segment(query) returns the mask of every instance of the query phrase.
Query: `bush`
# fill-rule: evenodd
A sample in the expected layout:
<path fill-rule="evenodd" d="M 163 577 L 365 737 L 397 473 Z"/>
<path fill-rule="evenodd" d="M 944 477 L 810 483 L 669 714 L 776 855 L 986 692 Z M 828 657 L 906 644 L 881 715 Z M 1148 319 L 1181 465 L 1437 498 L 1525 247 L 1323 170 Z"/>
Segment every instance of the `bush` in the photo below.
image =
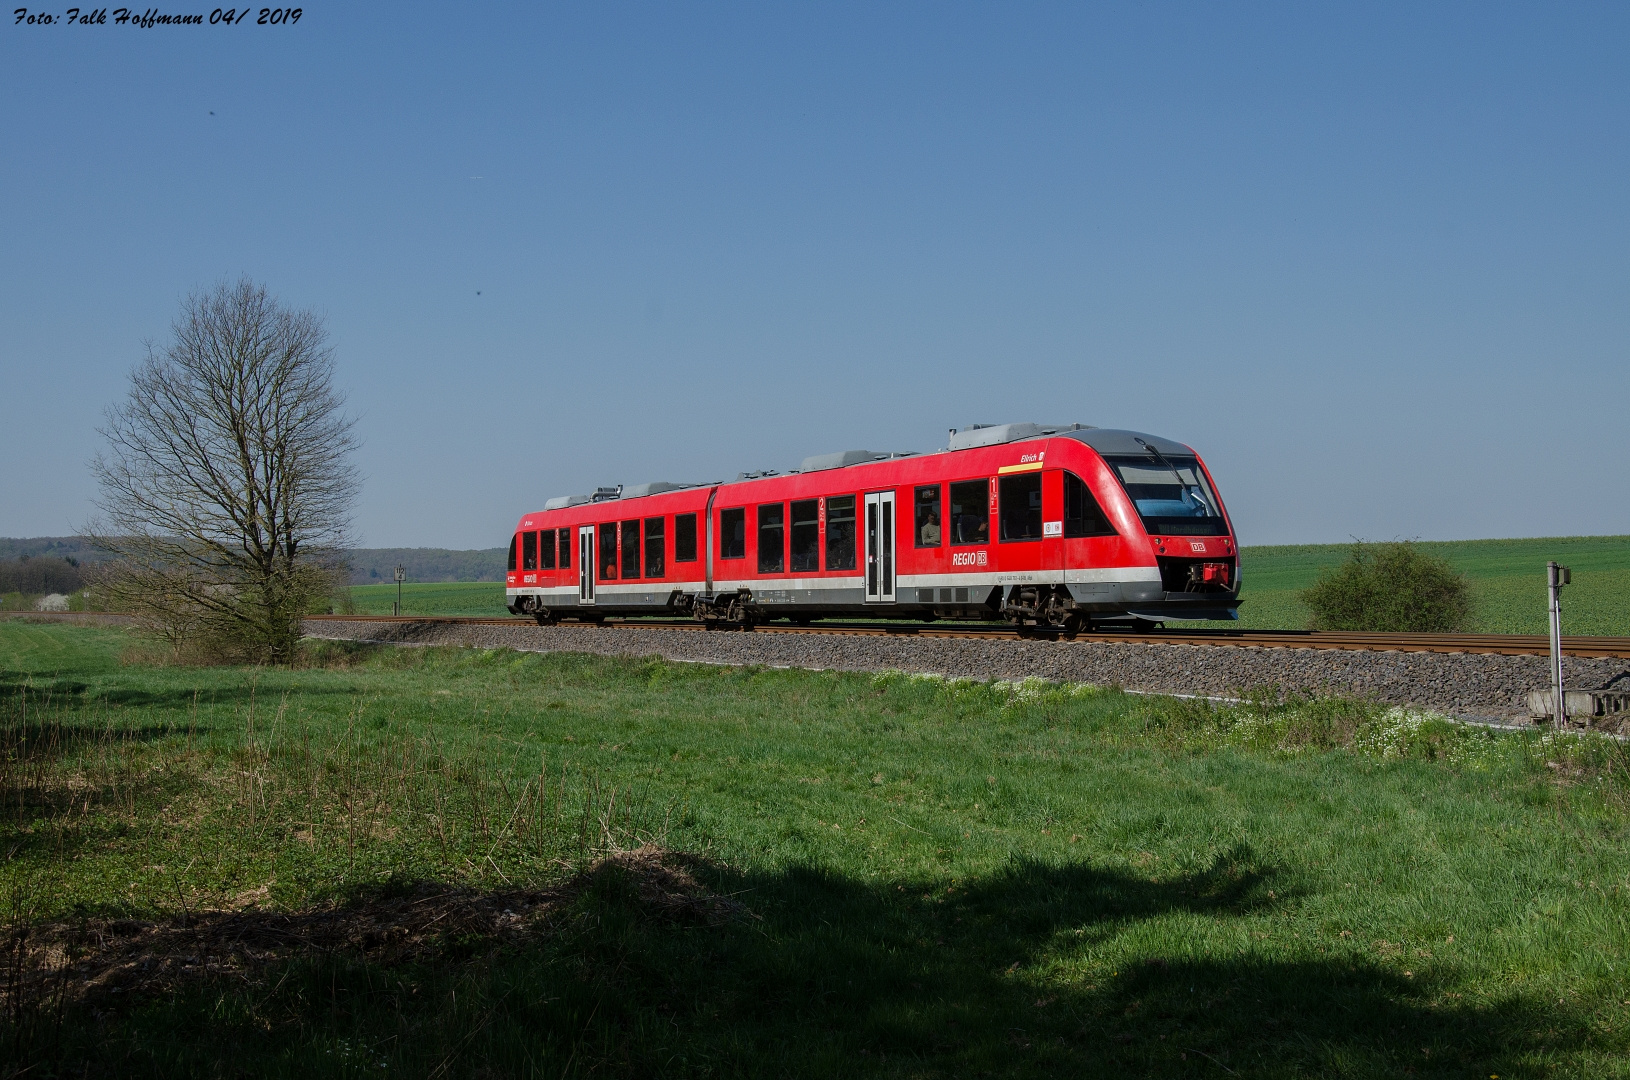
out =
<path fill-rule="evenodd" d="M 1453 632 L 1465 629 L 1471 610 L 1468 581 L 1442 558 L 1422 552 L 1410 541 L 1374 544 L 1355 543 L 1345 563 L 1324 572 L 1300 597 L 1314 612 L 1313 627 L 1317 629 L 1389 632 Z"/>

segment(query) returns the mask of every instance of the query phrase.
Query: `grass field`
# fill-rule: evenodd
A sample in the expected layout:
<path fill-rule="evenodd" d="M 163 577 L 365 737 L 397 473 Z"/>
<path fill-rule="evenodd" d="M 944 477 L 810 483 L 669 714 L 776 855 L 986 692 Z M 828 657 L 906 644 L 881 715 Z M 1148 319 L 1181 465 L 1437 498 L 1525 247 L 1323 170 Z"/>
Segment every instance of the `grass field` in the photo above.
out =
<path fill-rule="evenodd" d="M 1547 632 L 1545 564 L 1552 559 L 1572 568 L 1574 584 L 1563 590 L 1565 633 L 1584 635 L 1630 635 L 1630 537 L 1571 537 L 1550 539 L 1487 540 L 1419 543 L 1420 549 L 1442 557 L 1472 581 L 1474 632 L 1542 634 Z M 1304 628 L 1312 613 L 1296 597 L 1311 584 L 1321 570 L 1341 563 L 1350 549 L 1343 545 L 1243 547 L 1241 626 L 1264 628 Z"/>
<path fill-rule="evenodd" d="M 1473 582 L 1475 632 L 1546 634 L 1545 563 L 1554 559 L 1574 569 L 1574 584 L 1564 591 L 1565 633 L 1584 635 L 1630 635 L 1630 537 L 1574 537 L 1555 539 L 1490 540 L 1420 543 L 1422 549 L 1444 557 Z M 1350 548 L 1344 545 L 1308 545 L 1242 548 L 1241 626 L 1268 629 L 1299 629 L 1307 627 L 1311 613 L 1296 597 L 1312 583 L 1320 571 L 1343 562 Z M 497 583 L 405 584 L 404 607 L 410 613 L 434 615 L 504 615 L 504 585 Z M 394 586 L 364 586 L 351 589 L 358 613 L 389 614 L 396 595 Z"/>
<path fill-rule="evenodd" d="M 1621 751 L 1600 741 L 1494 734 L 1332 701 L 1224 708 L 1099 690 L 461 650 L 315 648 L 302 670 L 191 669 L 120 662 L 132 639 L 124 630 L 0 623 L 0 898 L 9 906 L 2 1039 L 10 1072 L 30 1075 L 569 1076 L 1248 1076 L 1594 1077 L 1630 1075 L 1630 829 Z M 125 962 L 96 993 L 67 978 L 30 984 L 22 957 L 80 958 L 122 948 Z M 260 965 L 206 974 L 225 938 L 264 947 Z M 494 939 L 459 912 L 485 904 L 528 931 Z M 369 927 L 343 947 L 311 947 L 338 918 Z M 413 947 L 391 945 L 406 919 Z"/>
<path fill-rule="evenodd" d="M 406 614 L 434 615 L 507 616 L 504 582 L 457 582 L 453 583 L 404 583 L 402 587 L 402 606 Z M 394 583 L 390 585 L 352 586 L 349 591 L 357 614 L 390 615 L 397 598 L 397 589 Z"/>

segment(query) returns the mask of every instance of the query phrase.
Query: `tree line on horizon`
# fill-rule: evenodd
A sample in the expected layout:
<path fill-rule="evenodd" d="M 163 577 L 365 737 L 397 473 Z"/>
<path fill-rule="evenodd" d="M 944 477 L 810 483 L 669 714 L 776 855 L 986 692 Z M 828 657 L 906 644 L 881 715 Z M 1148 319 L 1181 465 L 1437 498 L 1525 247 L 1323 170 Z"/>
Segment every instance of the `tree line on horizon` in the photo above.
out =
<path fill-rule="evenodd" d="M 505 548 L 451 549 L 421 547 L 398 547 L 390 548 L 351 548 L 341 553 L 340 559 L 348 568 L 347 585 L 366 585 L 392 581 L 394 567 L 403 564 L 408 581 L 426 583 L 503 581 Z M 114 556 L 95 547 L 83 536 L 18 538 L 0 537 L 0 567 L 36 560 L 67 564 L 82 571 L 109 560 Z M 36 592 L 40 589 L 0 587 L 0 591 Z"/>
<path fill-rule="evenodd" d="M 87 583 L 86 575 L 78 560 L 72 557 L 45 556 L 36 558 L 25 555 L 16 558 L 0 559 L 0 593 L 43 594 L 70 594 L 84 588 Z"/>

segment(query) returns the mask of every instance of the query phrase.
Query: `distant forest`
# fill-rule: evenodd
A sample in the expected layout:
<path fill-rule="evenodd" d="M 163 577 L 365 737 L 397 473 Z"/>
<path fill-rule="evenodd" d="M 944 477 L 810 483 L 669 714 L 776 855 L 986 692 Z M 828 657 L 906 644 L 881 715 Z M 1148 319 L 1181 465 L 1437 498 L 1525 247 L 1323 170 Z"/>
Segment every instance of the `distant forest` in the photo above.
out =
<path fill-rule="evenodd" d="M 69 594 L 83 587 L 84 579 L 77 559 L 50 556 L 32 557 L 24 555 L 16 558 L 0 559 L 0 593 L 45 594 L 57 593 Z"/>
<path fill-rule="evenodd" d="M 32 559 L 42 556 L 53 556 L 60 559 L 71 559 L 80 564 L 106 561 L 110 556 L 92 547 L 82 537 L 44 537 L 20 539 L 0 537 L 0 560 L 14 560 L 25 557 Z"/>
<path fill-rule="evenodd" d="M 351 567 L 350 585 L 394 582 L 394 567 L 401 564 L 409 582 L 453 582 L 504 581 L 506 549 L 456 550 L 430 548 L 403 548 L 395 549 L 354 549 L 348 554 Z M 80 586 L 79 565 L 107 560 L 107 556 L 77 537 L 42 537 L 21 539 L 0 537 L 0 592 L 67 592 Z M 46 570 L 59 575 L 46 584 Z"/>

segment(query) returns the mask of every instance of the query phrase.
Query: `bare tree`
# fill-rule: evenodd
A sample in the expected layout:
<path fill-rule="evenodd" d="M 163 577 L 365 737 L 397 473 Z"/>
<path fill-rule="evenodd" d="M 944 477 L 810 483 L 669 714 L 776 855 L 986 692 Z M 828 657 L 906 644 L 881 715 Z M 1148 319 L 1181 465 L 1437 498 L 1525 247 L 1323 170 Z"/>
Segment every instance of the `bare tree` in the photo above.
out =
<path fill-rule="evenodd" d="M 360 482 L 349 457 L 356 444 L 343 396 L 333 385 L 334 360 L 321 319 L 283 306 L 247 277 L 188 298 L 172 327 L 172 341 L 161 350 L 149 342 L 147 358 L 133 371 L 128 399 L 108 410 L 102 430 L 109 448 L 91 464 L 101 488 L 102 521 L 87 531 L 95 543 L 117 555 L 106 578 L 111 600 L 140 616 L 177 648 L 199 638 L 216 651 L 261 662 L 290 663 L 306 612 L 334 587 L 348 539 L 349 513 Z"/>

